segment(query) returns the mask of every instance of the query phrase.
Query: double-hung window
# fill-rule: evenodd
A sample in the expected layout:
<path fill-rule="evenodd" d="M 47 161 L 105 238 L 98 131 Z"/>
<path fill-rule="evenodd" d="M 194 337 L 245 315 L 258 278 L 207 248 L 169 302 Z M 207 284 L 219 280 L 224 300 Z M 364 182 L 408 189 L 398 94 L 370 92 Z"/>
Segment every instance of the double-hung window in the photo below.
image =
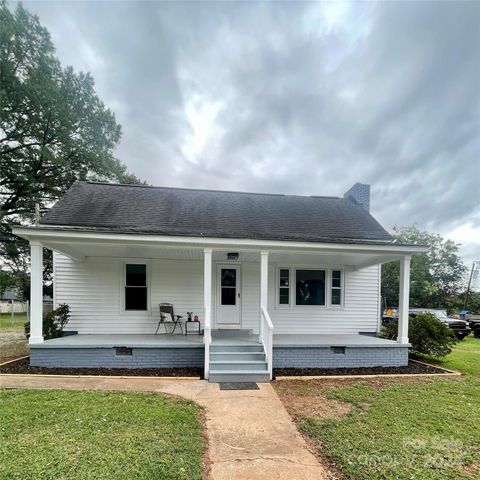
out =
<path fill-rule="evenodd" d="M 144 311 L 148 310 L 147 306 L 148 298 L 147 273 L 147 264 L 139 264 L 127 263 L 125 266 L 125 284 L 124 288 L 125 292 L 125 310 L 130 311 Z"/>
<path fill-rule="evenodd" d="M 326 294 L 325 296 L 326 288 L 326 270 L 317 269 L 297 269 L 295 281 L 296 283 L 296 305 L 312 305 L 321 306 L 325 305 Z"/>
<path fill-rule="evenodd" d="M 290 269 L 286 268 L 279 268 L 279 281 L 278 300 L 278 304 L 281 305 L 286 306 L 290 305 Z"/>
<path fill-rule="evenodd" d="M 342 304 L 342 274 L 341 270 L 332 270 L 331 281 L 331 306 L 338 306 Z"/>

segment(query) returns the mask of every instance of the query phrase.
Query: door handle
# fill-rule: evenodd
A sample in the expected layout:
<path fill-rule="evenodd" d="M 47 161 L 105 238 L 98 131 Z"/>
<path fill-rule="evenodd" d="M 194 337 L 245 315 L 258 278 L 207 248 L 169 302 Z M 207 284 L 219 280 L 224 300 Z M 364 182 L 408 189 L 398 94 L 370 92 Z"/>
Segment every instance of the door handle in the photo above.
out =
<path fill-rule="evenodd" d="M 240 298 L 240 292 L 238 292 L 238 298 Z"/>

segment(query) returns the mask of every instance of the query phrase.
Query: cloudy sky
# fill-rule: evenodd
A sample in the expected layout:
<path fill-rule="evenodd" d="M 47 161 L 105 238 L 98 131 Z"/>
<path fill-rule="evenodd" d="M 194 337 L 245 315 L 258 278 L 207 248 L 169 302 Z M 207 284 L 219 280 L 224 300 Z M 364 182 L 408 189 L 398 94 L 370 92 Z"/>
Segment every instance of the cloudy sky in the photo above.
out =
<path fill-rule="evenodd" d="M 152 184 L 251 191 L 325 195 L 341 195 L 356 181 L 372 184 L 372 212 L 387 228 L 413 223 L 461 242 L 465 261 L 480 260 L 480 2 L 385 2 L 263 3 L 60 2 L 25 1 L 25 7 L 36 13 L 51 33 L 62 63 L 93 74 L 99 95 L 114 112 L 124 131 L 117 153 L 133 173 Z"/>

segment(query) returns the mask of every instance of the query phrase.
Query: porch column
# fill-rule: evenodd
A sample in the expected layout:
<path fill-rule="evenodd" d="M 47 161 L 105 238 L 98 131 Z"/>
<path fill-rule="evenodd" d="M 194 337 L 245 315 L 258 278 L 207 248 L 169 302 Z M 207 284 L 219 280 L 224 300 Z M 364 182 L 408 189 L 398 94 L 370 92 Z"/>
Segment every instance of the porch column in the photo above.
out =
<path fill-rule="evenodd" d="M 259 330 L 260 338 L 262 339 L 264 335 L 264 323 L 262 313 L 263 308 L 267 311 L 268 297 L 268 257 L 269 251 L 261 251 L 260 280 L 260 305 L 259 326 Z"/>
<path fill-rule="evenodd" d="M 41 242 L 30 240 L 31 254 L 30 303 L 30 332 L 29 343 L 34 344 L 43 343 L 43 259 L 43 248 Z"/>
<path fill-rule="evenodd" d="M 408 334 L 409 308 L 410 275 L 410 266 L 411 256 L 404 256 L 400 261 L 399 309 L 398 318 L 398 332 L 397 341 L 401 343 L 409 343 Z"/>
<path fill-rule="evenodd" d="M 212 249 L 206 248 L 204 250 L 204 329 L 204 335 L 203 339 L 204 343 L 204 378 L 209 379 L 210 354 L 211 332 L 211 309 L 212 287 Z"/>
<path fill-rule="evenodd" d="M 205 319 L 205 327 L 211 328 L 211 309 L 212 287 L 212 249 L 206 248 L 204 250 L 204 297 Z"/>
<path fill-rule="evenodd" d="M 261 251 L 261 264 L 260 287 L 260 306 L 267 309 L 268 301 L 268 261 L 269 251 Z"/>

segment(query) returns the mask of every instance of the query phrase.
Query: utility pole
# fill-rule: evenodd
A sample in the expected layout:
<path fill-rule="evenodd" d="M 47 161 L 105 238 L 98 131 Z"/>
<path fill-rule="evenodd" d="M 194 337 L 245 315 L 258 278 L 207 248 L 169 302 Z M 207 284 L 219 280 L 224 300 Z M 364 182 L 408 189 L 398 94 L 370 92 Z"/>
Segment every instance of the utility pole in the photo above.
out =
<path fill-rule="evenodd" d="M 477 264 L 480 264 L 480 262 L 475 262 L 475 260 L 472 264 L 471 272 L 470 273 L 469 280 L 465 296 L 464 307 L 463 309 L 466 310 L 468 302 L 471 285 L 474 272 L 476 268 Z"/>
<path fill-rule="evenodd" d="M 40 207 L 39 203 L 35 203 L 35 224 L 37 227 L 40 221 Z"/>

